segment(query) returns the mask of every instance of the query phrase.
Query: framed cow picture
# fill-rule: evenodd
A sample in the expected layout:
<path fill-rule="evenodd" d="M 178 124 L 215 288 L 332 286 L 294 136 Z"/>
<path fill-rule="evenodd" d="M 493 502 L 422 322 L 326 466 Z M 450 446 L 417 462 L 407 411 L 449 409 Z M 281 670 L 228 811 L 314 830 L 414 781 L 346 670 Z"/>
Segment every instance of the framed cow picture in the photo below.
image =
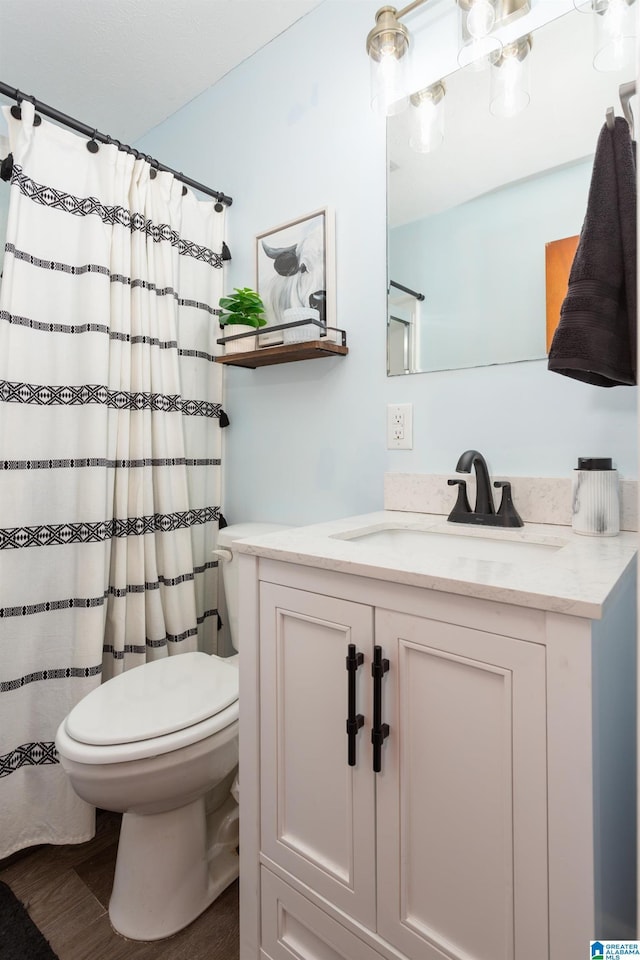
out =
<path fill-rule="evenodd" d="M 262 347 L 288 342 L 320 339 L 326 336 L 333 341 L 336 337 L 335 280 L 335 254 L 333 213 L 327 208 L 323 208 L 260 234 L 256 238 L 256 289 L 264 301 L 267 326 L 261 329 L 257 344 Z M 270 331 L 269 327 L 294 322 L 296 326 L 283 330 Z"/>

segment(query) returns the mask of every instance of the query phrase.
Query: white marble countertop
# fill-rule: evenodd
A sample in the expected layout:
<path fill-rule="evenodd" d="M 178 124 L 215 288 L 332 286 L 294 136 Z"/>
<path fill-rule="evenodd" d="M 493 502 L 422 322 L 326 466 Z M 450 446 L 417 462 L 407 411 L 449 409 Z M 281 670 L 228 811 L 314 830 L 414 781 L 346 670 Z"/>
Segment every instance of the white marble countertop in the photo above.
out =
<path fill-rule="evenodd" d="M 601 618 L 605 603 L 637 552 L 638 534 L 625 532 L 615 537 L 590 537 L 576 534 L 567 526 L 527 523 L 522 528 L 508 529 L 449 523 L 442 515 L 386 510 L 277 532 L 237 541 L 233 548 L 240 553 L 437 590 L 453 594 L 497 601 L 594 619 Z M 375 539 L 365 540 L 344 539 L 345 534 L 361 535 L 391 528 L 428 532 L 437 536 L 428 536 L 422 541 L 411 533 L 399 535 L 405 540 L 396 546 L 380 545 Z M 494 557 L 496 540 L 512 546 L 512 557 Z M 518 544 L 525 544 L 520 556 Z"/>

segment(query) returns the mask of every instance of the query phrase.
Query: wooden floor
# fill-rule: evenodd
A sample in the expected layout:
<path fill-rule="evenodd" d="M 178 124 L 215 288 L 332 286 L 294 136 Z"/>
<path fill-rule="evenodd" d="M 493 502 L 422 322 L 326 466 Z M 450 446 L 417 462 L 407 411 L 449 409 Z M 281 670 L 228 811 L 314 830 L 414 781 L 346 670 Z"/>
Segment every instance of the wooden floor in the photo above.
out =
<path fill-rule="evenodd" d="M 239 953 L 238 926 L 238 882 L 233 884 L 191 925 L 169 939 L 148 943 L 127 940 L 114 932 L 109 923 L 107 908 L 113 878 L 120 823 L 119 815 L 98 811 L 96 838 L 84 844 L 38 847 L 24 856 L 0 864 L 0 879 L 9 885 L 27 908 L 32 918 L 61 960 L 237 960 Z"/>

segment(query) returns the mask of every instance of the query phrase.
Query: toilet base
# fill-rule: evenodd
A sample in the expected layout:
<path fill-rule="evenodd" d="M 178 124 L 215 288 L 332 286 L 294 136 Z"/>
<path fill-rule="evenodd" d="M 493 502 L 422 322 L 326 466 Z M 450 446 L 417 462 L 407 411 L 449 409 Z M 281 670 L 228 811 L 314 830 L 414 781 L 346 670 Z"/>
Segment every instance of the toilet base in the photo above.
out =
<path fill-rule="evenodd" d="M 113 888 L 109 906 L 110 921 L 115 931 L 132 940 L 151 941 L 169 937 L 193 921 L 238 877 L 237 832 L 237 805 L 231 797 L 207 818 L 205 812 L 205 802 L 203 797 L 185 806 L 168 812 L 146 815 L 130 812 L 123 815 Z"/>

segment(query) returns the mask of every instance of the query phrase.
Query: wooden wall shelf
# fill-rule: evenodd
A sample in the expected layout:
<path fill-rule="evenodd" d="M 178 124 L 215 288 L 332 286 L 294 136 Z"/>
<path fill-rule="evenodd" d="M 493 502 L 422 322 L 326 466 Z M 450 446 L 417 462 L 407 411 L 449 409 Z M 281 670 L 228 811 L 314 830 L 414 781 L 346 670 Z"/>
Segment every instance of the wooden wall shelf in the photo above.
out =
<path fill-rule="evenodd" d="M 286 344 L 262 348 L 255 350 L 215 357 L 215 362 L 228 365 L 254 369 L 263 366 L 331 356 L 344 356 L 348 354 L 348 347 L 324 339 Z"/>

